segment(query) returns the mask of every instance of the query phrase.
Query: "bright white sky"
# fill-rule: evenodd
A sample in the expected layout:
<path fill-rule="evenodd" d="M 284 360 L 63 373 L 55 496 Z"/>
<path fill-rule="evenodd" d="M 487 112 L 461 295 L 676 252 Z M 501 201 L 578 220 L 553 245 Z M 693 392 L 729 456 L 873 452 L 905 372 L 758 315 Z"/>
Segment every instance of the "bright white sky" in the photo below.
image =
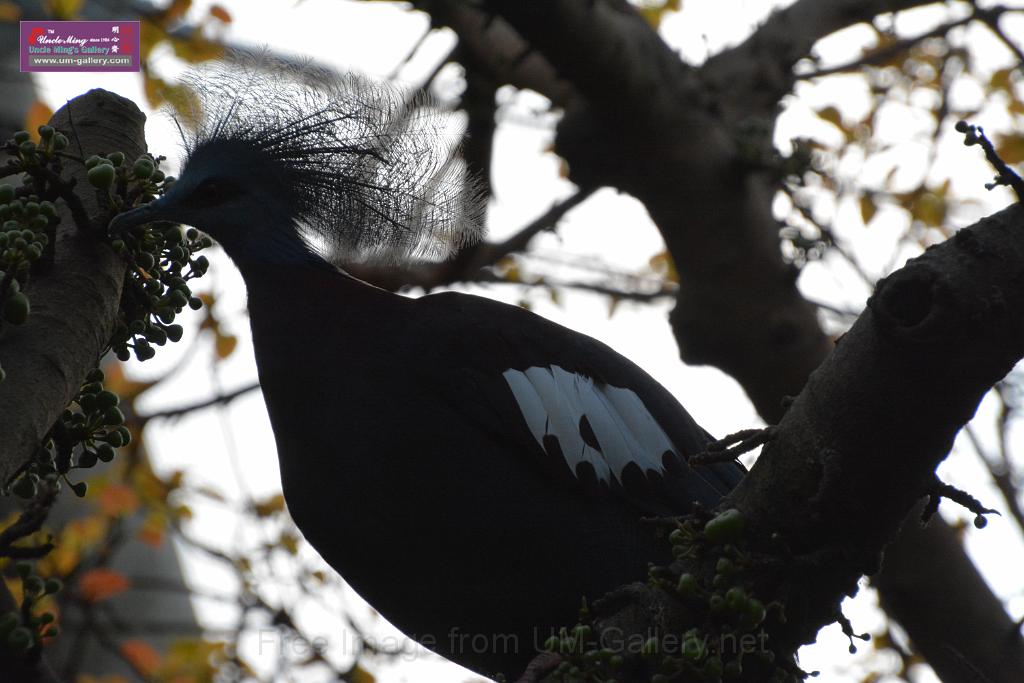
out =
<path fill-rule="evenodd" d="M 427 28 L 426 15 L 407 12 L 397 4 L 306 0 L 302 2 L 226 0 L 235 21 L 226 32 L 231 41 L 312 56 L 327 63 L 386 77 Z M 669 307 L 620 305 L 611 319 L 605 298 L 565 291 L 558 306 L 542 295 L 529 297 L 536 312 L 604 341 L 657 376 L 710 432 L 721 435 L 760 423 L 737 383 L 716 370 L 681 366 L 666 318 Z M 147 433 L 157 468 L 162 471 L 185 468 L 192 483 L 211 485 L 237 498 L 247 493 L 261 497 L 280 489 L 273 440 L 260 395 L 254 394 L 234 402 L 229 409 L 205 411 L 172 424 L 153 424 Z M 497 135 L 494 167 L 495 199 L 488 214 L 493 238 L 517 229 L 574 189 L 559 173 L 559 160 L 550 153 L 553 117 L 533 118 L 547 103 L 534 94 L 506 92 L 502 124 Z M 630 198 L 605 189 L 569 215 L 555 235 L 538 238 L 539 254 L 595 254 L 615 268 L 639 272 L 663 245 L 641 205 Z M 175 377 L 140 407 L 149 411 L 179 405 L 251 382 L 256 376 L 244 307 L 244 286 L 230 262 L 220 254 L 203 284 L 220 295 L 220 313 L 240 340 L 239 350 L 226 362 L 215 365 L 208 349 L 199 347 Z M 718 0 L 687 0 L 681 13 L 666 20 L 662 33 L 692 63 L 742 39 L 766 14 L 771 3 L 746 0 L 723 3 Z M 1024 565 L 1024 550 L 1012 522 L 995 518 L 985 531 L 968 533 L 968 546 L 998 594 L 1008 599 L 1015 617 L 1024 613 L 1018 568 Z M 859 118 L 867 108 L 866 91 L 854 78 L 826 86 L 800 86 L 781 120 L 777 136 L 780 146 L 793 136 L 813 134 L 827 140 L 838 133 L 810 113 L 824 104 L 837 104 L 852 119 Z M 833 220 L 839 234 L 876 275 L 910 255 L 893 256 L 893 248 L 905 225 L 895 211 L 880 215 L 866 230 L 852 205 L 815 207 Z M 854 683 L 862 678 L 870 646 L 852 657 L 837 625 L 823 629 L 818 644 L 801 651 L 803 668 L 823 671 L 823 680 Z M 804 269 L 800 286 L 816 300 L 859 309 L 869 292 L 841 262 L 832 258 Z M 39 79 L 45 98 L 53 107 L 91 87 L 103 87 L 142 103 L 141 81 L 131 73 L 83 79 L 80 75 L 50 74 Z M 965 149 L 954 134 L 940 139 L 940 168 L 957 173 L 956 189 L 974 194 L 992 174 L 975 149 Z M 925 141 L 919 141 L 920 121 L 895 107 L 883 134 L 905 143 L 890 161 L 910 183 L 920 173 Z M 950 457 L 939 473 L 997 508 L 1001 501 L 969 448 Z M 196 534 L 215 544 L 252 540 L 252 529 L 238 528 L 236 517 L 202 505 L 194 525 Z M 418 84 L 452 45 L 454 38 L 441 32 L 428 39 L 414 61 L 400 72 L 399 81 Z M 415 664 L 379 671 L 382 680 L 463 681 L 467 676 L 446 664 Z M 872 37 L 864 26 L 850 29 L 817 46 L 826 61 L 844 62 Z M 186 571 L 193 585 L 223 590 L 230 577 L 202 559 L 188 554 Z M 868 590 L 846 607 L 857 631 L 877 631 L 882 619 Z M 166 120 L 152 116 L 148 130 L 151 149 L 174 157 L 177 140 Z M 164 350 L 152 361 L 132 369 L 149 377 L 172 367 L 183 358 L 183 350 Z M 959 226 L 1008 203 L 1008 196 L 992 193 L 969 215 L 955 217 Z M 339 640 L 332 621 L 307 612 L 311 631 L 336 644 Z M 200 600 L 201 616 L 212 625 L 231 624 L 231 612 Z M 986 69 L 1009 65 L 1010 55 L 997 46 L 977 52 Z M 907 28 L 914 32 L 942 17 L 942 11 L 925 10 L 906 17 Z M 480 293 L 516 303 L 525 293 L 504 285 Z M 849 170 L 862 183 L 883 177 L 887 167 Z M 441 93 L 459 88 L 457 70 L 445 70 L 438 84 Z M 327 612 L 359 601 L 350 593 L 330 598 Z M 255 639 L 246 655 L 270 667 L 273 657 L 257 657 Z M 169 76 L 181 68 L 171 58 L 162 63 Z M 205 15 L 209 1 L 195 2 L 194 15 Z M 984 118 L 989 128 L 1007 123 L 1001 118 Z M 919 672 L 916 681 L 934 681 L 930 673 Z M 981 93 L 956 93 L 969 101 Z M 965 517 L 946 503 L 944 512 Z M 990 46 L 991 36 L 973 32 Z M 991 420 L 991 405 L 980 412 Z"/>

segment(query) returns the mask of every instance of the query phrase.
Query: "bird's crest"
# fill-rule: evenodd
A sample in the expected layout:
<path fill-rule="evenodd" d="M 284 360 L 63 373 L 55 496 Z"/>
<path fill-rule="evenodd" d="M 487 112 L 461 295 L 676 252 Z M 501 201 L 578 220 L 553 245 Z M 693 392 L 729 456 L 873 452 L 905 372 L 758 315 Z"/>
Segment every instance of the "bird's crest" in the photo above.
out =
<path fill-rule="evenodd" d="M 281 166 L 282 191 L 290 191 L 298 230 L 331 262 L 445 258 L 481 237 L 483 205 L 477 183 L 470 177 L 458 152 L 458 133 L 451 130 L 453 117 L 426 96 L 409 96 L 393 86 L 350 73 L 342 74 L 310 64 L 290 64 L 261 54 L 256 56 L 236 55 L 192 69 L 182 80 L 195 92 L 195 107 L 179 123 L 189 156 L 213 141 L 239 141 L 247 143 Z"/>

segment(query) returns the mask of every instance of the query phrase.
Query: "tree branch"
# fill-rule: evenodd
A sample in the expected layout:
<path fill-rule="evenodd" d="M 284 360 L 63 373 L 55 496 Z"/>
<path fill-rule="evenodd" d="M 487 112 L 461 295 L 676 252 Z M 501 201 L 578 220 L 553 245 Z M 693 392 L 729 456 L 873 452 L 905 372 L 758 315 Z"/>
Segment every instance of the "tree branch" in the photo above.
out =
<path fill-rule="evenodd" d="M 984 394 L 1024 355 L 1024 292 L 1018 284 L 1024 266 L 1024 205 L 1015 205 L 964 230 L 880 282 L 865 311 L 810 380 L 782 418 L 753 469 L 718 509 L 737 508 L 745 521 L 739 547 L 745 556 L 760 558 L 752 567 L 754 593 L 765 604 L 781 600 L 787 618 L 764 621 L 777 655 L 790 655 L 802 644 L 813 642 L 820 627 L 836 620 L 843 597 L 857 593 L 860 576 L 878 572 L 883 550 L 934 480 L 935 467 L 947 456 L 957 432 L 973 415 Z M 949 629 L 928 639 L 927 655 L 945 681 L 987 680 L 996 683 L 1016 681 L 1024 667 L 1024 643 L 996 598 L 970 604 L 946 591 L 950 578 L 944 566 L 933 564 L 928 594 L 916 586 L 884 584 L 885 601 L 914 628 L 922 617 L 935 612 L 913 603 L 922 596 L 943 601 L 947 617 L 916 632 Z M 597 621 L 631 632 L 658 627 L 684 628 L 686 602 L 652 587 L 632 586 L 625 611 L 622 600 L 609 600 Z M 921 533 L 909 535 L 906 547 L 890 549 L 890 564 L 921 563 L 937 542 Z M 971 596 L 989 594 L 967 558 L 947 570 L 966 583 Z M 677 567 L 696 576 L 715 574 L 714 557 L 683 555 Z M 889 571 L 889 580 L 908 575 Z"/>
<path fill-rule="evenodd" d="M 109 247 L 77 229 L 67 207 L 60 206 L 62 220 L 56 238 L 54 264 L 46 275 L 33 278 L 26 291 L 33 305 L 27 324 L 17 327 L 6 324 L 0 337 L 0 357 L 8 374 L 0 386 L 0 414 L 4 414 L 5 428 L 0 431 L 0 482 L 5 482 L 32 454 L 79 387 L 87 371 L 94 367 L 112 332 L 126 266 Z M 103 90 L 94 90 L 62 106 L 49 123 L 80 145 L 86 155 L 121 150 L 132 160 L 146 150 L 142 127 L 145 118 L 132 102 Z M 99 205 L 81 165 L 66 161 L 69 176 L 77 180 L 77 187 L 90 189 L 80 193 L 91 226 L 104 226 L 109 219 L 109 210 Z M 69 124 L 73 110 L 74 131 Z"/>

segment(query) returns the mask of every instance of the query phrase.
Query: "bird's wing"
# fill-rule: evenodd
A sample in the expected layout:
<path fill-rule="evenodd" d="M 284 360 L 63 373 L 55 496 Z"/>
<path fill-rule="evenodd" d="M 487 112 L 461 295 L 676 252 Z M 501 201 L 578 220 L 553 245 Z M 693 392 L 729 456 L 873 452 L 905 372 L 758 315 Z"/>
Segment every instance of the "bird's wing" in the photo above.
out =
<path fill-rule="evenodd" d="M 531 453 L 554 474 L 591 493 L 621 495 L 649 514 L 685 513 L 695 501 L 711 507 L 740 481 L 745 470 L 737 462 L 691 468 L 686 458 L 701 451 L 711 439 L 667 390 L 635 364 L 595 339 L 556 324 L 523 309 L 472 295 L 445 293 L 418 298 L 416 320 L 433 328 L 430 347 L 418 350 L 429 361 L 420 366 L 443 397 L 504 442 L 517 442 L 525 453 Z"/>

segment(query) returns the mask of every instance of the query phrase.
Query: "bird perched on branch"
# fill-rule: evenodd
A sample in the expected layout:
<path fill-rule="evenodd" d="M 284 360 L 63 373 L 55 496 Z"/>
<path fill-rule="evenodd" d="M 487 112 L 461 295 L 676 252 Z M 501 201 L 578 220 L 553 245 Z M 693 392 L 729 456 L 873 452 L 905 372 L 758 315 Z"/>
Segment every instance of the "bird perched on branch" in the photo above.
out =
<path fill-rule="evenodd" d="M 695 501 L 711 508 L 738 483 L 744 469 L 737 462 L 691 467 L 687 456 L 703 451 L 711 439 L 662 385 L 606 345 L 517 307 L 454 292 L 409 299 L 355 280 L 331 261 L 440 258 L 479 238 L 479 200 L 446 139 L 446 117 L 420 101 L 409 102 L 391 88 L 356 77 L 315 75 L 263 61 L 206 67 L 189 77 L 203 113 L 188 125 L 186 162 L 178 180 L 163 197 L 114 218 L 112 231 L 152 221 L 176 221 L 204 230 L 222 245 L 245 279 L 258 370 L 278 448 L 284 491 L 290 512 L 309 542 L 367 601 L 399 628 L 429 648 L 480 673 L 518 675 L 556 627 L 574 624 L 582 595 L 595 598 L 622 584 L 645 578 L 648 561 L 664 559 L 667 549 L 640 517 L 688 512 Z"/>

